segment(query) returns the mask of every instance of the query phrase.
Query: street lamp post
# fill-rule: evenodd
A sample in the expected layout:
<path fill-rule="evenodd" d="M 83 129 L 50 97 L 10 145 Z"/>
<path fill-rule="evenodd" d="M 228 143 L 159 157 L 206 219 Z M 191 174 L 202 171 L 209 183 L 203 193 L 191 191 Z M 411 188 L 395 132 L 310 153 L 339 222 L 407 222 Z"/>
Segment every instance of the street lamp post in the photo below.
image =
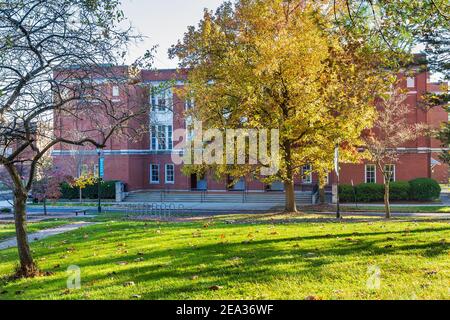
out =
<path fill-rule="evenodd" d="M 98 159 L 98 176 L 97 180 L 98 196 L 98 213 L 100 213 L 102 212 L 101 201 L 101 189 L 102 171 L 102 160 L 101 153 L 102 153 L 101 149 L 97 149 Z"/>

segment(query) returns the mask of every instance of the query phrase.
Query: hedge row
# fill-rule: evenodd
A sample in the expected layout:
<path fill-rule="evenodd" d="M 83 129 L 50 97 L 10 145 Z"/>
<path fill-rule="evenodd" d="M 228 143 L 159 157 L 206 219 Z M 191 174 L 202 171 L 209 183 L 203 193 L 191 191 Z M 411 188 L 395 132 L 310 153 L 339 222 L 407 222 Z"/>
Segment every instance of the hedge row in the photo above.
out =
<path fill-rule="evenodd" d="M 116 194 L 115 191 L 115 187 L 116 181 L 105 181 L 101 183 L 101 195 L 102 199 L 115 199 Z M 76 187 L 71 187 L 69 184 L 65 183 L 61 185 L 61 192 L 62 194 L 61 199 L 65 199 L 70 200 L 79 199 L 79 189 Z M 82 190 L 82 195 L 83 199 L 98 199 L 98 187 L 96 183 L 95 185 L 89 186 Z"/>
<path fill-rule="evenodd" d="M 435 180 L 426 178 L 421 178 L 406 182 L 400 181 L 390 183 L 390 199 L 396 201 L 431 201 L 439 198 L 440 196 L 441 189 L 439 185 Z M 366 184 L 361 184 L 354 187 L 350 185 L 341 185 L 339 191 L 340 201 L 345 202 L 355 202 L 355 193 L 357 202 L 375 202 L 384 200 L 384 184 L 364 183 Z"/>

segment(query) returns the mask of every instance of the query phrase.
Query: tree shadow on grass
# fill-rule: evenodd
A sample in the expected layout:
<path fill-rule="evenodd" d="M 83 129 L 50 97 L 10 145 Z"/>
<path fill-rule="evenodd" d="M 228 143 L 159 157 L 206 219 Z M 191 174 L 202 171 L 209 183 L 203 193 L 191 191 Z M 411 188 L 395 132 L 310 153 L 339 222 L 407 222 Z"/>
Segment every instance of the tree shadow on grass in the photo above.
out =
<path fill-rule="evenodd" d="M 100 259 L 92 257 L 77 261 L 70 260 L 66 262 L 77 265 L 82 269 L 95 268 L 99 271 L 83 277 L 83 283 L 92 283 L 88 290 L 94 291 L 106 289 L 110 286 L 94 284 L 114 277 L 121 281 L 132 280 L 138 283 L 156 282 L 162 279 L 169 278 L 179 282 L 176 286 L 157 288 L 144 294 L 144 298 L 163 299 L 179 294 L 192 295 L 199 291 L 203 292 L 213 285 L 227 285 L 234 282 L 237 278 L 244 283 L 249 282 L 267 283 L 281 275 L 293 277 L 312 277 L 320 281 L 324 269 L 327 265 L 336 261 L 334 257 L 371 256 L 390 254 L 401 254 L 408 251 L 421 251 L 424 257 L 433 257 L 444 254 L 448 249 L 448 244 L 433 241 L 419 244 L 396 245 L 391 248 L 380 247 L 380 243 L 390 242 L 384 238 L 372 238 L 382 235 L 404 234 L 405 230 L 352 233 L 337 233 L 331 236 L 326 234 L 253 240 L 248 242 L 211 243 L 210 239 L 206 243 L 193 248 L 188 245 L 192 239 L 192 232 L 199 229 L 199 224 L 184 226 L 187 230 L 184 236 L 174 235 L 187 243 L 177 243 L 175 247 L 170 249 L 153 249 L 143 254 L 144 262 L 133 262 L 137 255 L 132 253 Z M 122 230 L 128 230 L 132 235 L 125 232 L 121 238 L 114 237 L 114 242 L 140 240 L 144 237 L 148 237 L 150 242 L 155 241 L 154 236 L 141 228 L 133 228 L 126 224 L 108 226 L 109 230 L 105 236 L 105 227 L 93 226 L 49 239 L 44 244 L 55 247 L 50 254 L 64 254 L 64 246 L 76 245 L 79 252 L 94 247 L 100 248 L 108 243 L 96 243 L 101 239 Z M 64 287 L 66 278 L 60 273 L 54 277 L 39 279 L 36 285 L 30 284 L 28 289 L 33 292 L 26 296 L 39 299 L 41 287 L 52 288 Z M 450 230 L 450 227 L 426 228 L 406 231 L 409 235 L 424 234 L 431 232 L 442 232 Z M 147 250 L 147 243 L 139 243 L 132 247 L 132 251 Z M 220 233 L 222 228 L 228 232 L 232 228 L 240 226 L 219 225 L 213 226 Z M 323 240 L 317 251 L 311 249 L 311 242 Z M 292 264 L 293 267 L 280 273 L 277 266 Z M 174 226 L 165 225 L 165 233 L 180 229 Z M 197 274 L 202 275 L 199 283 L 188 279 Z M 13 262 L 15 258 L 11 251 L 6 262 Z M 69 244 L 61 245 L 61 239 L 70 238 Z M 116 265 L 122 261 L 128 261 L 129 265 L 123 266 Z M 89 239 L 83 239 L 82 235 L 86 232 L 90 233 Z M 148 264 L 154 261 L 169 261 L 161 263 Z M 113 276 L 108 269 L 115 269 Z M 208 280 L 210 278 L 220 279 L 220 281 Z M 20 286 L 10 282 L 11 287 Z M 344 240 L 345 236 L 353 239 Z M 294 248 L 294 243 L 300 246 Z M 151 225 L 152 230 L 157 226 Z M 59 293 L 57 288 L 54 293 Z M 112 249 L 111 244 L 108 249 Z"/>

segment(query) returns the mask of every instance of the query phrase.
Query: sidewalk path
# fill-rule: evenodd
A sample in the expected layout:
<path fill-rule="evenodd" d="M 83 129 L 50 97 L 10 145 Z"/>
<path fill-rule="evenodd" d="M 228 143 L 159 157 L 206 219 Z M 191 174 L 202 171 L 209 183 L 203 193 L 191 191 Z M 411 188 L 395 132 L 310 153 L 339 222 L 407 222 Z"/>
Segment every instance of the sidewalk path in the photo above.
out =
<path fill-rule="evenodd" d="M 61 234 L 76 230 L 84 227 L 96 224 L 97 223 L 80 222 L 75 223 L 50 229 L 41 230 L 37 232 L 28 235 L 28 239 L 30 243 L 38 241 L 52 236 Z M 7 240 L 0 242 L 0 250 L 8 249 L 9 248 L 16 247 L 17 243 L 15 237 Z"/>

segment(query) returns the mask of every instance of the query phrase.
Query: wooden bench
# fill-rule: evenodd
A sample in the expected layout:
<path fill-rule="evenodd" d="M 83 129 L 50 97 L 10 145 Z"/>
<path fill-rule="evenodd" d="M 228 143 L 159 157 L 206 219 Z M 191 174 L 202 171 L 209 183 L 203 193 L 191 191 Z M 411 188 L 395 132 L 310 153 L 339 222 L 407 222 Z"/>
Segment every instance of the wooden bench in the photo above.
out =
<path fill-rule="evenodd" d="M 82 209 L 84 210 L 79 210 L 75 211 L 76 216 L 78 216 L 80 214 L 84 214 L 86 217 L 87 211 L 86 209 Z"/>

